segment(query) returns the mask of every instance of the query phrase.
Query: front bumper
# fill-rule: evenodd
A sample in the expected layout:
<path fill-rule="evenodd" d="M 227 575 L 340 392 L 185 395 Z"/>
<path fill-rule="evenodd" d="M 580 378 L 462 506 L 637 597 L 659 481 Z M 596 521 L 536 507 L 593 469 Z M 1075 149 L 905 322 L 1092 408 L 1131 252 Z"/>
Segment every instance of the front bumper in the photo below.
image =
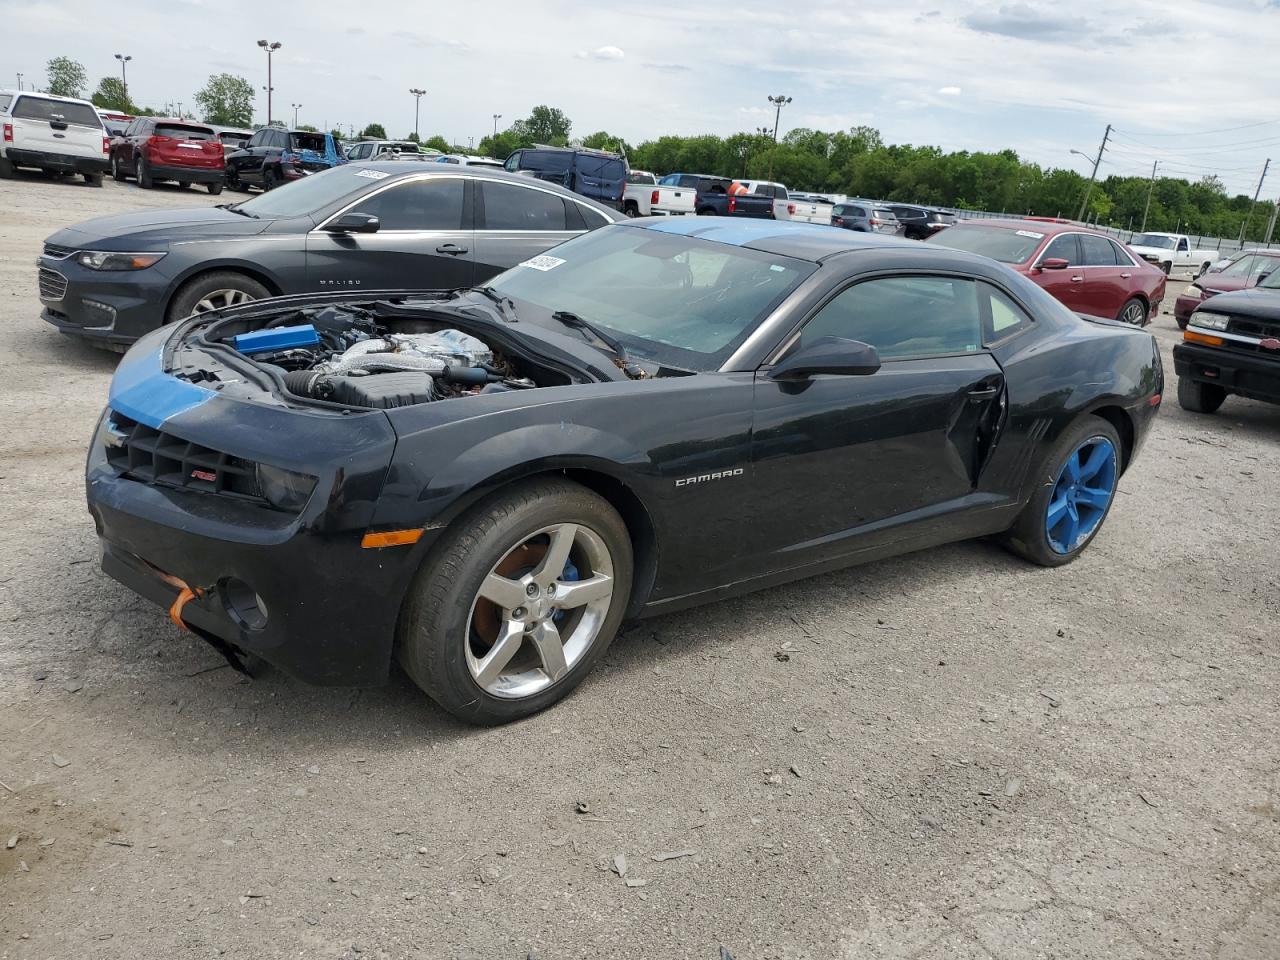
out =
<path fill-rule="evenodd" d="M 199 184 L 222 183 L 225 178 L 225 168 L 221 167 L 210 168 L 206 167 L 188 167 L 173 165 L 151 165 L 149 169 L 152 178 L 156 180 L 174 181 Z"/>
<path fill-rule="evenodd" d="M 42 255 L 38 258 L 39 276 L 39 296 L 43 309 L 40 317 L 63 333 L 109 343 L 128 345 L 164 323 L 162 306 L 174 279 L 167 273 L 165 259 L 150 268 L 134 271 L 94 271 L 80 265 L 71 258 L 60 258 Z"/>
<path fill-rule="evenodd" d="M 1280 403 L 1280 353 L 1269 356 L 1180 342 L 1173 347 L 1175 371 L 1180 378 L 1186 377 L 1194 381 L 1218 385 L 1229 393 L 1265 402 Z"/>
<path fill-rule="evenodd" d="M 5 153 L 6 158 L 17 166 L 38 167 L 42 169 L 85 174 L 102 174 L 109 170 L 109 162 L 107 157 L 87 157 L 21 149 L 8 149 Z"/>

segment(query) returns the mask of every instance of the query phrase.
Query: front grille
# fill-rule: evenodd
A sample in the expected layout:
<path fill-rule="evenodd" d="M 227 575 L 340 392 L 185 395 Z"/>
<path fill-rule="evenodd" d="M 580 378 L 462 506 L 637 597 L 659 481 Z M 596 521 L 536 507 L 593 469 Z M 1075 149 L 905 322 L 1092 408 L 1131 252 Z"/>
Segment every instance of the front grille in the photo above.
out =
<path fill-rule="evenodd" d="M 65 296 L 68 284 L 67 278 L 56 271 L 42 266 L 38 272 L 38 279 L 40 298 L 44 300 L 59 301 Z"/>
<path fill-rule="evenodd" d="M 1228 327 L 1229 332 L 1261 338 L 1273 338 L 1280 339 L 1280 322 L 1270 322 L 1256 319 L 1236 316 L 1231 318 Z"/>
<path fill-rule="evenodd" d="M 45 243 L 42 253 L 46 256 L 57 259 L 65 259 L 77 251 L 73 248 L 49 243 Z"/>
<path fill-rule="evenodd" d="M 109 463 L 127 477 L 143 482 L 226 496 L 267 504 L 257 481 L 254 462 L 190 442 L 165 431 L 157 430 L 112 410 L 110 418 L 106 455 Z"/>

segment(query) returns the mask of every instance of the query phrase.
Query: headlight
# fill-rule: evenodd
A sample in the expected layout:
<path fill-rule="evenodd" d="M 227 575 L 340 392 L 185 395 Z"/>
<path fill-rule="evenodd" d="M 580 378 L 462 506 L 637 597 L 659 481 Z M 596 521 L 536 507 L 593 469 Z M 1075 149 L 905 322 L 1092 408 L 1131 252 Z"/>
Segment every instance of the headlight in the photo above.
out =
<path fill-rule="evenodd" d="M 256 475 L 259 487 L 263 495 L 271 505 L 283 510 L 298 512 L 304 507 L 316 485 L 316 478 L 296 472 L 260 463 L 256 467 Z"/>
<path fill-rule="evenodd" d="M 1196 312 L 1191 319 L 1191 324 L 1200 328 L 1221 331 L 1225 331 L 1228 327 L 1230 316 L 1201 310 Z"/>
<path fill-rule="evenodd" d="M 1203 289 L 1194 284 L 1190 284 L 1183 292 L 1183 296 L 1184 296 L 1196 299 L 1204 299 L 1205 293 Z"/>
<path fill-rule="evenodd" d="M 124 253 L 85 251 L 76 255 L 76 262 L 87 268 L 100 271 L 127 271 L 144 269 L 153 265 L 166 255 L 162 253 Z"/>

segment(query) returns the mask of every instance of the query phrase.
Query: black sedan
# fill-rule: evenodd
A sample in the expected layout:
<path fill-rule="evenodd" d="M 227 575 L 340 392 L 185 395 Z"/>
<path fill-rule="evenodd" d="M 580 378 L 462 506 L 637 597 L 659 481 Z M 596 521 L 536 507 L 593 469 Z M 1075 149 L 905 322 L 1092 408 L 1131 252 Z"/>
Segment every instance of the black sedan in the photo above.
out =
<path fill-rule="evenodd" d="M 491 169 L 388 163 L 344 164 L 237 204 L 177 210 L 151 210 L 96 219 L 57 232 L 46 240 L 39 262 L 39 292 L 44 319 L 62 331 L 106 346 L 126 346 L 148 331 L 194 314 L 268 297 L 313 291 L 401 288 L 447 290 L 476 284 L 567 239 L 619 219 L 620 214 L 555 185 Z"/>
<path fill-rule="evenodd" d="M 624 619 L 654 615 L 854 564 L 962 539 L 995 535 L 1032 562 L 1050 567 L 1073 561 L 1097 534 L 1158 410 L 1164 380 L 1154 338 L 1127 325 L 1078 318 L 1029 281 L 985 258 L 943 248 L 786 222 L 693 218 L 638 219 L 586 235 L 504 273 L 484 288 L 447 297 L 294 297 L 229 309 L 150 334 L 121 361 L 87 464 L 87 493 L 107 571 L 234 658 L 248 651 L 309 682 L 365 685 L 385 680 L 393 657 L 443 707 L 475 723 L 503 723 L 562 698 L 599 662 Z"/>

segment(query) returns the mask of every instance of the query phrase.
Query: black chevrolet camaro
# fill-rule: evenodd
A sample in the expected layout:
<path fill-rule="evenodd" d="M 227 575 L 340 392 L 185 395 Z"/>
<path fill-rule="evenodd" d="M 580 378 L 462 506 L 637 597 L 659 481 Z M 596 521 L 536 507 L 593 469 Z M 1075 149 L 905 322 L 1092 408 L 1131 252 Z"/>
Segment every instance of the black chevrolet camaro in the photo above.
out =
<path fill-rule="evenodd" d="M 499 275 L 490 285 L 445 296 L 303 296 L 270 300 L 203 315 L 148 335 L 123 358 L 89 456 L 86 487 L 107 573 L 168 609 L 173 620 L 217 645 L 234 660 L 246 651 L 316 684 L 373 684 L 385 679 L 394 656 L 428 694 L 453 713 L 480 724 L 507 721 L 544 708 L 569 692 L 602 657 L 621 623 L 850 565 L 967 538 L 995 535 L 1033 563 L 1054 566 L 1073 560 L 1097 534 L 1158 410 L 1164 381 L 1154 338 L 1136 328 L 1074 316 L 1032 283 L 988 259 L 938 247 L 808 225 L 689 217 L 630 221 L 584 235 Z"/>

